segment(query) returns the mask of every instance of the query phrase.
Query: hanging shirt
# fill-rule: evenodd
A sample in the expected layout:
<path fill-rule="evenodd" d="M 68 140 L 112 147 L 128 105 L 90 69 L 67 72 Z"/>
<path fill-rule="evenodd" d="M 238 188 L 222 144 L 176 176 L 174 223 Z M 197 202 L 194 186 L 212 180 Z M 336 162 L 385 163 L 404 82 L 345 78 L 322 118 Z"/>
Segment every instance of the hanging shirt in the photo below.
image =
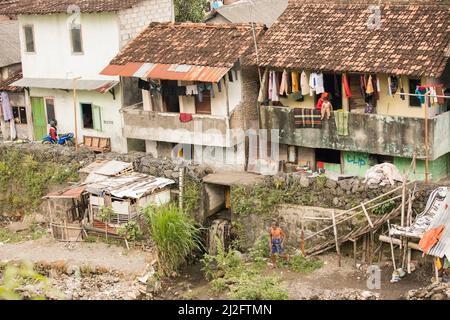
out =
<path fill-rule="evenodd" d="M 282 78 L 280 86 L 279 94 L 283 96 L 283 95 L 287 95 L 289 90 L 288 89 L 288 74 L 286 70 L 284 70 L 282 74 Z"/>
<path fill-rule="evenodd" d="M 308 77 L 305 71 L 304 70 L 301 74 L 300 84 L 301 88 L 301 93 L 302 95 L 306 95 L 310 94 L 310 88 L 309 84 Z"/>
<path fill-rule="evenodd" d="M 190 96 L 191 95 L 198 95 L 198 86 L 196 85 L 187 85 L 186 88 L 186 95 Z"/>
<path fill-rule="evenodd" d="M 398 78 L 395 76 L 390 77 L 391 79 L 391 92 L 393 95 L 396 94 L 396 93 L 398 89 Z"/>
<path fill-rule="evenodd" d="M 309 87 L 310 85 L 310 90 L 311 96 L 314 92 L 317 94 L 321 94 L 321 93 L 325 92 L 323 78 L 323 74 L 321 73 L 311 73 L 310 78 Z"/>
<path fill-rule="evenodd" d="M 370 95 L 374 93 L 373 83 L 372 81 L 372 77 L 370 74 L 367 82 L 366 90 L 366 94 L 369 94 Z"/>
<path fill-rule="evenodd" d="M 425 103 L 425 95 L 427 91 L 426 87 L 420 86 L 416 88 L 415 93 L 415 94 L 419 95 L 417 97 L 422 105 Z"/>
<path fill-rule="evenodd" d="M 291 74 L 292 89 L 292 93 L 296 93 L 299 92 L 299 76 L 297 71 L 292 71 Z"/>
<path fill-rule="evenodd" d="M 0 101 L 1 101 L 3 117 L 5 121 L 9 121 L 13 119 L 14 118 L 12 108 L 10 104 L 9 97 L 7 93 L 5 92 L 1 92 L 0 97 Z"/>

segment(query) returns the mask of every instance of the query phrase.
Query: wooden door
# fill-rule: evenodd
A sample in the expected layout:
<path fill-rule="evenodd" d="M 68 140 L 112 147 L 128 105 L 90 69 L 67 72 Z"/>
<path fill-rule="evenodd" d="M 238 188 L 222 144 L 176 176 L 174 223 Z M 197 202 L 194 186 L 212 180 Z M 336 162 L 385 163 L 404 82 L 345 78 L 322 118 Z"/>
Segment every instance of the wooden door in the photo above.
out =
<path fill-rule="evenodd" d="M 32 115 L 33 120 L 33 124 L 34 140 L 42 140 L 47 134 L 47 122 L 45 108 L 44 99 L 40 97 L 31 97 Z"/>

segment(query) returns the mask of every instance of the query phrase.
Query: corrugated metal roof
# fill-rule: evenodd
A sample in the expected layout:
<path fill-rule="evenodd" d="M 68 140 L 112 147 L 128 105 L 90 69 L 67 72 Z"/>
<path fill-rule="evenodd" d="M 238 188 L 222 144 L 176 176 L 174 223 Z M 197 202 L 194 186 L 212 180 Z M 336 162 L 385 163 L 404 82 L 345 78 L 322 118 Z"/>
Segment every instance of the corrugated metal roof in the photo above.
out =
<path fill-rule="evenodd" d="M 22 72 L 18 72 L 10 76 L 6 79 L 2 81 L 0 81 L 0 90 L 3 91 L 16 92 L 21 91 L 24 89 L 21 87 L 13 86 L 12 84 L 22 78 Z"/>
<path fill-rule="evenodd" d="M 427 254 L 441 258 L 445 256 L 450 258 L 450 189 L 447 189 L 447 195 L 444 201 L 440 207 L 439 212 L 435 217 L 430 225 L 430 229 L 435 228 L 441 225 L 444 225 L 444 230 L 439 240 L 435 246 L 429 250 Z"/>
<path fill-rule="evenodd" d="M 73 90 L 73 79 L 57 79 L 35 78 L 23 78 L 11 84 L 12 86 L 38 88 L 56 89 Z M 102 93 L 106 92 L 115 86 L 119 83 L 118 81 L 104 80 L 82 80 L 77 80 L 76 84 L 77 90 L 81 90 L 96 91 Z"/>
<path fill-rule="evenodd" d="M 45 196 L 45 198 L 50 199 L 74 199 L 78 198 L 82 195 L 85 190 L 85 186 L 78 186 L 67 190 L 55 192 L 50 193 Z"/>
<path fill-rule="evenodd" d="M 150 176 L 145 174 L 137 173 L 133 173 L 115 177 L 107 177 L 103 180 L 88 184 L 86 187 L 86 191 L 90 193 L 97 194 L 107 193 L 119 198 L 127 198 L 138 199 L 152 193 L 157 189 L 161 189 L 167 186 L 175 183 L 175 181 L 169 179 Z"/>
<path fill-rule="evenodd" d="M 133 77 L 157 79 L 168 80 L 192 81 L 211 82 L 218 82 L 232 68 L 224 67 L 216 67 L 202 66 L 186 65 L 166 64 L 138 63 L 132 62 L 121 66 L 119 65 L 109 65 L 100 73 L 103 75 L 116 76 Z"/>
<path fill-rule="evenodd" d="M 103 181 L 106 177 L 117 176 L 125 172 L 130 172 L 134 169 L 132 163 L 125 162 L 113 160 L 109 160 L 105 161 L 97 161 L 84 168 L 79 172 L 90 173 L 84 182 L 85 184 L 94 183 L 99 181 Z"/>

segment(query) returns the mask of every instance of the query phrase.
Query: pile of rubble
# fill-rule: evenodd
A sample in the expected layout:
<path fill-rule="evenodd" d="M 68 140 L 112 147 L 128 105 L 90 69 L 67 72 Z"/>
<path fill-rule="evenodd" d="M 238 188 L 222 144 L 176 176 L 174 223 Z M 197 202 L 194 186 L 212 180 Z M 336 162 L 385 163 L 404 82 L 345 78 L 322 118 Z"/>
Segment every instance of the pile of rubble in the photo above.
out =
<path fill-rule="evenodd" d="M 409 300 L 450 300 L 450 283 L 434 283 L 424 288 L 422 288 L 415 290 L 410 290 L 407 294 L 406 298 Z"/>
<path fill-rule="evenodd" d="M 341 290 L 324 290 L 319 293 L 310 295 L 301 299 L 305 300 L 380 300 L 379 294 L 369 291 L 356 290 L 348 289 L 343 289 Z"/>

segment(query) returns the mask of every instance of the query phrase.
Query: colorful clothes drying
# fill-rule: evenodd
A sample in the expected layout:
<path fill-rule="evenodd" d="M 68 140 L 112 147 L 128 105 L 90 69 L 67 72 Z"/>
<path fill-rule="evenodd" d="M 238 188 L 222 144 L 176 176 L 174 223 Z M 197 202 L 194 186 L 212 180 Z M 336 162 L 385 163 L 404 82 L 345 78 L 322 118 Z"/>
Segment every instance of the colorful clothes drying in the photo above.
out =
<path fill-rule="evenodd" d="M 310 94 L 311 89 L 310 89 L 308 77 L 305 71 L 304 70 L 301 74 L 300 84 L 301 88 L 301 94 L 304 96 Z"/>
<path fill-rule="evenodd" d="M 310 76 L 309 87 L 310 85 L 310 94 L 313 95 L 314 91 L 316 94 L 320 94 L 324 92 L 325 91 L 324 86 L 323 74 L 321 73 L 316 73 L 312 72 Z"/>
<path fill-rule="evenodd" d="M 350 87 L 348 81 L 347 76 L 348 75 L 344 74 L 342 76 L 344 88 L 345 94 L 347 98 L 351 98 L 352 96 L 350 89 Z"/>
<path fill-rule="evenodd" d="M 184 113 L 180 113 L 180 121 L 184 123 L 187 122 L 189 122 L 193 120 L 193 116 L 192 114 Z"/>

